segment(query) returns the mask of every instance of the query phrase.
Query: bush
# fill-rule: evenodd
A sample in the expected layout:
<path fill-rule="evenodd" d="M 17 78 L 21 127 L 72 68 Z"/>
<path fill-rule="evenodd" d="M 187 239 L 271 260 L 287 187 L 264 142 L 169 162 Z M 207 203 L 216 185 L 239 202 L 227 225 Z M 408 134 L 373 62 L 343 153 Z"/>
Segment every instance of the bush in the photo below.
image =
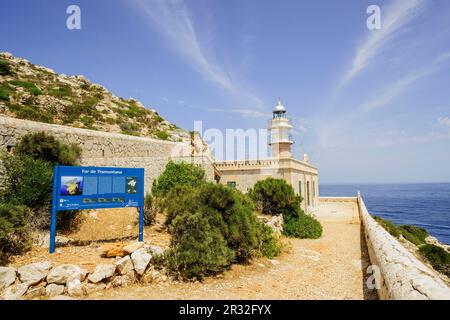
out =
<path fill-rule="evenodd" d="M 417 246 L 425 244 L 425 238 L 429 236 L 428 232 L 422 228 L 410 225 L 404 225 L 398 226 L 389 220 L 383 219 L 380 217 L 374 216 L 374 219 L 386 230 L 393 236 L 397 238 L 401 235 L 407 240 Z"/>
<path fill-rule="evenodd" d="M 10 85 L 11 83 L 12 85 L 22 87 L 26 89 L 32 94 L 37 96 L 42 94 L 42 91 L 38 88 L 37 88 L 35 84 L 30 82 L 17 80 L 14 80 L 10 81 Z"/>
<path fill-rule="evenodd" d="M 9 99 L 9 91 L 8 91 L 5 89 L 4 88 L 0 88 L 0 100 L 7 101 L 9 101 L 10 97 Z"/>
<path fill-rule="evenodd" d="M 169 136 L 170 135 L 166 132 L 164 131 L 160 131 L 156 132 L 156 137 L 159 139 L 164 140 L 168 140 Z"/>
<path fill-rule="evenodd" d="M 282 247 L 281 241 L 273 232 L 272 228 L 262 223 L 258 223 L 259 229 L 258 231 L 259 233 L 258 239 L 259 237 L 259 251 L 262 256 L 272 259 L 277 256 L 281 253 Z"/>
<path fill-rule="evenodd" d="M 144 200 L 144 225 L 147 226 L 154 224 L 156 220 L 156 207 L 154 202 L 155 202 L 151 194 L 147 193 Z"/>
<path fill-rule="evenodd" d="M 169 161 L 164 171 L 153 183 L 152 190 L 152 194 L 157 197 L 163 197 L 167 195 L 175 186 L 189 186 L 194 187 L 204 183 L 205 179 L 205 174 L 204 170 L 200 167 L 196 165 L 183 162 L 178 163 L 171 161 Z"/>
<path fill-rule="evenodd" d="M 20 155 L 25 155 L 30 156 L 35 159 L 38 159 L 49 162 L 54 165 L 55 164 L 66 165 L 70 166 L 78 164 L 78 160 L 81 154 L 81 149 L 75 145 L 68 145 L 61 143 L 52 136 L 48 135 L 44 132 L 37 133 L 34 133 L 23 136 L 20 142 L 14 150 L 14 153 Z"/>
<path fill-rule="evenodd" d="M 253 207 L 245 196 L 237 190 L 213 183 L 204 183 L 196 187 L 186 186 L 177 186 L 173 188 L 164 200 L 164 207 L 168 214 L 166 222 L 172 235 L 171 252 L 168 258 L 169 268 L 183 276 L 189 278 L 195 277 L 200 278 L 208 274 L 222 271 L 233 262 L 246 263 L 253 257 L 261 255 L 272 257 L 276 255 L 280 249 L 279 243 L 273 238 L 273 234 L 259 222 L 253 211 Z"/>
<path fill-rule="evenodd" d="M 299 211 L 301 202 L 302 200 L 300 196 L 296 195 L 294 189 L 283 179 L 277 179 L 270 177 L 268 178 L 257 182 L 252 189 L 250 189 L 248 193 L 250 197 L 255 203 L 258 210 L 263 214 L 278 215 L 283 214 L 284 218 L 287 220 L 293 216 L 297 216 Z"/>
<path fill-rule="evenodd" d="M 9 204 L 0 204 L 0 262 L 4 264 L 10 255 L 21 254 L 30 247 L 31 243 L 29 233 L 29 227 L 30 210 L 24 206 L 17 206 Z"/>
<path fill-rule="evenodd" d="M 284 222 L 283 228 L 283 232 L 285 236 L 305 239 L 316 239 L 322 237 L 322 227 L 319 221 L 313 217 L 302 213 L 297 216 L 290 219 Z"/>
<path fill-rule="evenodd" d="M 10 65 L 8 61 L 2 60 L 0 60 L 0 76 L 5 76 L 14 74 L 13 73 L 13 72 Z"/>
<path fill-rule="evenodd" d="M 43 206 L 48 206 L 51 200 L 52 193 L 53 167 L 51 163 L 39 159 L 35 159 L 30 156 L 5 154 L 2 158 L 3 165 L 5 168 L 5 173 L 1 195 L 4 202 L 10 203 L 16 205 L 24 205 L 31 208 L 36 209 Z"/>
<path fill-rule="evenodd" d="M 398 226 L 399 231 L 405 239 L 409 241 L 417 246 L 423 244 L 425 244 L 425 238 L 429 236 L 428 232 L 425 229 L 410 225 L 403 225 L 399 227 Z"/>
<path fill-rule="evenodd" d="M 393 236 L 398 239 L 400 235 L 400 231 L 399 231 L 397 226 L 392 222 L 390 221 L 377 216 L 372 217 L 387 231 Z"/>
<path fill-rule="evenodd" d="M 0 190 L 0 197 L 3 202 L 7 202 L 15 205 L 24 205 L 34 210 L 30 218 L 32 225 L 37 228 L 46 229 L 49 227 L 50 217 L 50 209 L 53 183 L 53 167 L 55 164 L 72 165 L 77 164 L 80 151 L 79 147 L 61 143 L 52 137 L 43 133 L 24 135 L 17 146 L 14 150 L 13 154 L 2 154 L 2 163 L 5 169 L 4 180 Z M 78 227 L 80 221 L 75 212 L 58 214 L 58 229 L 63 231 L 74 230 Z"/>
<path fill-rule="evenodd" d="M 196 212 L 196 213 L 180 215 L 174 219 L 172 226 L 172 231 L 173 237 L 171 247 L 166 256 L 168 268 L 177 273 L 182 277 L 188 279 L 196 278 L 200 280 L 207 275 L 224 271 L 230 264 L 234 257 L 233 251 L 229 248 L 219 228 L 211 225 L 208 216 L 205 212 Z"/>
<path fill-rule="evenodd" d="M 425 244 L 419 248 L 419 252 L 425 257 L 436 270 L 441 272 L 450 278 L 450 253 L 442 248 L 435 245 L 429 244 Z"/>

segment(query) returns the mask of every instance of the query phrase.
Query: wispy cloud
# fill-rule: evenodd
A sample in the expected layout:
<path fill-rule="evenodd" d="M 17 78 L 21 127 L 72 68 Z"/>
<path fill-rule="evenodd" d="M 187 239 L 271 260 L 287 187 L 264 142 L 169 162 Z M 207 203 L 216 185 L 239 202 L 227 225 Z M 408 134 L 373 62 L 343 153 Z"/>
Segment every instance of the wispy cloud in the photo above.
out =
<path fill-rule="evenodd" d="M 450 128 L 450 118 L 447 116 L 443 117 L 439 117 L 437 120 L 437 123 L 439 126 L 448 127 Z"/>
<path fill-rule="evenodd" d="M 267 113 L 255 110 L 247 109 L 228 109 L 216 108 L 212 108 L 207 110 L 210 112 L 218 112 L 233 113 L 241 115 L 242 117 L 253 118 L 266 118 L 271 115 Z"/>
<path fill-rule="evenodd" d="M 401 78 L 395 82 L 391 83 L 373 98 L 365 103 L 361 106 L 361 110 L 365 112 L 369 112 L 384 106 L 402 94 L 406 91 L 411 88 L 411 85 L 441 69 L 441 65 L 445 62 L 450 59 L 450 53 L 446 53 L 441 55 L 433 61 L 428 65 L 412 71 L 405 75 Z"/>
<path fill-rule="evenodd" d="M 165 37 L 172 48 L 206 79 L 217 85 L 237 98 L 249 100 L 256 108 L 262 108 L 263 104 L 261 100 L 254 94 L 244 89 L 238 80 L 229 76 L 232 72 L 226 70 L 206 56 L 205 52 L 214 51 L 209 48 L 205 48 L 205 44 L 200 42 L 195 25 L 188 8 L 183 0 L 154 0 L 150 1 L 140 0 L 135 0 L 143 14 L 156 26 L 161 34 Z"/>
<path fill-rule="evenodd" d="M 385 136 L 378 138 L 375 144 L 380 147 L 389 147 L 399 145 L 413 145 L 429 143 L 436 141 L 450 140 L 450 132 L 445 132 L 432 131 L 427 133 L 415 135 L 411 135 L 404 131 L 398 132 L 392 132 Z"/>
<path fill-rule="evenodd" d="M 350 68 L 348 70 L 344 75 L 340 83 L 339 88 L 341 88 L 362 72 L 370 63 L 374 58 L 378 56 L 394 37 L 398 34 L 402 27 L 420 15 L 425 9 L 427 1 L 425 0 L 410 0 L 406 1 L 393 1 L 387 6 L 383 8 L 381 12 L 382 16 L 382 29 L 371 31 L 367 37 L 357 49 Z"/>

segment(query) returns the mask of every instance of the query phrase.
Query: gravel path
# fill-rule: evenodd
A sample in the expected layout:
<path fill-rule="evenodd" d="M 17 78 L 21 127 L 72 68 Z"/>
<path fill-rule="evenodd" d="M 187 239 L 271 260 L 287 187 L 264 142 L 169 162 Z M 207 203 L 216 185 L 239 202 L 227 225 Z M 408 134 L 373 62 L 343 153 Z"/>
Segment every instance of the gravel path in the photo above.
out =
<path fill-rule="evenodd" d="M 361 230 L 360 222 L 356 213 L 356 205 L 351 203 L 333 204 L 324 204 L 318 215 L 324 228 L 324 233 L 321 239 L 313 240 L 304 240 L 294 239 L 290 240 L 289 250 L 273 261 L 263 259 L 256 261 L 247 266 L 233 266 L 231 270 L 218 277 L 208 279 L 201 283 L 185 283 L 169 282 L 157 284 L 137 285 L 105 291 L 93 294 L 89 299 L 376 299 L 376 292 L 365 290 L 364 271 L 368 265 L 367 252 Z"/>

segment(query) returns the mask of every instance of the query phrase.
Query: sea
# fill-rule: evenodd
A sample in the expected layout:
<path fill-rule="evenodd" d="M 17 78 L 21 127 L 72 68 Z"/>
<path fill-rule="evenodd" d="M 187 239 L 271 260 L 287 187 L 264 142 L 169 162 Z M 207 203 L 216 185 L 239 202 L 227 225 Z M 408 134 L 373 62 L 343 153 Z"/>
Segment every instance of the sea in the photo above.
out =
<path fill-rule="evenodd" d="M 437 238 L 442 242 L 450 245 L 450 183 L 422 183 L 418 184 L 319 184 L 319 193 L 321 197 L 332 196 L 356 196 L 358 191 L 360 191 L 367 208 L 371 214 L 385 218 L 390 220 L 397 224 L 409 224 L 424 228 L 433 236 Z"/>

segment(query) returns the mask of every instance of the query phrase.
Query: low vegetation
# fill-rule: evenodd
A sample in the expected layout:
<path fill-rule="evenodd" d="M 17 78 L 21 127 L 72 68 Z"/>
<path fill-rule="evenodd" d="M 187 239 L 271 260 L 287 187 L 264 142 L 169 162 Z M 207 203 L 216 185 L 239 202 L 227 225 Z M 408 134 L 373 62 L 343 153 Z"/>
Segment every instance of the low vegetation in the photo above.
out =
<path fill-rule="evenodd" d="M 31 229 L 39 229 L 48 230 L 50 221 L 50 209 L 53 180 L 53 165 L 77 165 L 81 150 L 76 146 L 63 144 L 51 136 L 45 133 L 36 133 L 23 136 L 21 140 L 12 153 L 2 153 L 1 160 L 5 173 L 0 192 L 0 231 L 1 259 L 5 259 L 11 255 L 21 253 L 29 247 L 29 235 Z M 74 212 L 69 212 L 58 215 L 57 229 L 61 231 L 71 231 L 78 227 L 80 220 L 79 216 Z"/>
<path fill-rule="evenodd" d="M 400 236 L 417 246 L 425 244 L 425 240 L 429 235 L 425 229 L 418 227 L 410 225 L 401 225 L 399 226 L 390 221 L 377 216 L 373 218 L 395 238 L 400 238 Z"/>
<path fill-rule="evenodd" d="M 278 215 L 283 215 L 284 222 L 283 229 L 284 236 L 299 238 L 309 238 L 313 239 L 320 238 L 322 234 L 322 227 L 319 221 L 313 217 L 304 213 L 300 206 L 302 200 L 300 196 L 296 195 L 294 189 L 283 179 L 277 179 L 271 177 L 257 182 L 253 188 L 248 192 L 249 196 L 255 203 L 258 210 L 263 214 Z"/>
<path fill-rule="evenodd" d="M 173 161 L 169 161 L 166 167 L 164 172 L 153 182 L 152 189 L 152 194 L 157 197 L 163 198 L 176 186 L 187 186 L 194 187 L 198 186 L 204 182 L 205 178 L 205 174 L 204 170 L 200 167 L 194 164 L 190 164 L 183 162 L 178 163 Z"/>
<path fill-rule="evenodd" d="M 450 277 L 450 253 L 438 246 L 430 244 L 425 244 L 419 248 L 419 252 L 430 262 L 434 269 L 443 273 L 448 277 Z"/>
<path fill-rule="evenodd" d="M 430 234 L 424 229 L 416 226 L 408 225 L 401 225 L 399 226 L 388 220 L 375 216 L 374 219 L 393 236 L 396 238 L 402 237 L 418 247 L 418 251 L 422 256 L 426 260 L 432 265 L 434 269 L 450 277 L 450 253 L 443 248 L 432 244 L 427 244 L 425 240 Z"/>
<path fill-rule="evenodd" d="M 31 244 L 29 232 L 30 231 L 29 224 L 31 212 L 26 206 L 20 206 L 2 203 L 0 206 L 0 264 L 5 263 L 12 254 L 19 254 L 24 252 L 29 249 Z"/>
<path fill-rule="evenodd" d="M 186 137 L 188 132 L 173 132 L 176 126 L 167 122 L 155 111 L 147 108 L 133 98 L 127 99 L 117 97 L 101 86 L 90 82 L 83 77 L 77 77 L 60 75 L 22 59 L 13 57 L 7 54 L 0 53 L 0 113 L 17 118 L 47 123 L 66 125 L 94 130 L 108 131 L 136 136 L 146 136 L 166 140 L 178 141 L 183 140 L 180 135 Z"/>
<path fill-rule="evenodd" d="M 192 164 L 169 162 L 165 170 L 153 185 L 153 194 L 162 198 L 161 209 L 167 214 L 165 223 L 172 238 L 170 248 L 165 255 L 163 262 L 170 271 L 185 279 L 201 279 L 206 276 L 222 272 L 234 263 L 247 263 L 254 257 L 262 256 L 273 258 L 281 252 L 281 242 L 273 233 L 272 229 L 260 222 L 255 213 L 254 205 L 248 197 L 237 190 L 220 184 L 206 182 L 203 169 Z"/>

